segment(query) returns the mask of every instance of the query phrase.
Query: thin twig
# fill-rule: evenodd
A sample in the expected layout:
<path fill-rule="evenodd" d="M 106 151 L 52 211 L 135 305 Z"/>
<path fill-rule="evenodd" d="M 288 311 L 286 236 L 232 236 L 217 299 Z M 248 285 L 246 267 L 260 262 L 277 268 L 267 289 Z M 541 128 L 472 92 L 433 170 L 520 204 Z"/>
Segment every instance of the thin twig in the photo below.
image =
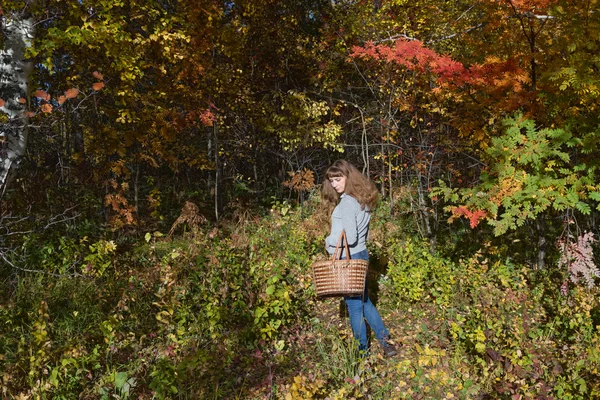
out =
<path fill-rule="evenodd" d="M 91 279 L 91 277 L 75 272 L 71 274 L 61 274 L 53 273 L 48 271 L 40 270 L 36 270 L 19 267 L 14 264 L 6 258 L 4 253 L 0 252 L 0 258 L 12 268 L 24 272 L 39 273 L 60 278 L 65 277 L 80 277 L 84 278 Z M 73 262 L 69 268 L 77 263 Z"/>

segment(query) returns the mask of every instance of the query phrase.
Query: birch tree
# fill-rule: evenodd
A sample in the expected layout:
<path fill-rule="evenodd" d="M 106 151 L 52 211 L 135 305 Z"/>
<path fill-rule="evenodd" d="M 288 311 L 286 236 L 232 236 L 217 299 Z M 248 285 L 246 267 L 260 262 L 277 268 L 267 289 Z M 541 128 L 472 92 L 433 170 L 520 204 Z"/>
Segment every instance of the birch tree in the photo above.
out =
<path fill-rule="evenodd" d="M 33 18 L 29 17 L 25 11 L 11 13 L 1 17 L 3 41 L 3 45 L 0 49 L 0 181 L 0 199 L 2 199 L 9 184 L 14 175 L 14 171 L 25 151 L 27 142 L 27 120 L 24 114 L 27 102 L 27 89 L 28 79 L 33 64 L 25 59 L 25 51 L 31 44 L 33 37 Z"/>

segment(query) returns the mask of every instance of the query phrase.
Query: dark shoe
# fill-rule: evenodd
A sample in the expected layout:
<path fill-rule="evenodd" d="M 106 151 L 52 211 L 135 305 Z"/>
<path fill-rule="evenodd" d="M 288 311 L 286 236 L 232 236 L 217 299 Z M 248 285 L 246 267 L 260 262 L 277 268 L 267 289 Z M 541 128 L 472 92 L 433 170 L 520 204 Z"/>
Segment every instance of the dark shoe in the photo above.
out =
<path fill-rule="evenodd" d="M 389 358 L 394 356 L 398 354 L 396 347 L 392 344 L 386 341 L 382 346 L 385 358 Z"/>

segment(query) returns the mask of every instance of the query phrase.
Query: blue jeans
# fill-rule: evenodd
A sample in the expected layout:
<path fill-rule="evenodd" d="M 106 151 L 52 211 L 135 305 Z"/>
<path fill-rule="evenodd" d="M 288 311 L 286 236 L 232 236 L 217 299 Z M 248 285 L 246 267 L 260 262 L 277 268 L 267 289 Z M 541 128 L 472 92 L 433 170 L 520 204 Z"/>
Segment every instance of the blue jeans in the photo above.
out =
<path fill-rule="evenodd" d="M 380 315 L 368 296 L 368 290 L 365 282 L 365 289 L 362 296 L 344 297 L 348 310 L 351 325 L 354 337 L 359 343 L 359 350 L 367 350 L 368 346 L 367 333 L 365 319 L 374 333 L 378 341 L 383 345 L 390 333 L 385 327 Z M 369 260 L 368 250 L 364 250 L 351 256 L 352 259 L 358 259 Z"/>

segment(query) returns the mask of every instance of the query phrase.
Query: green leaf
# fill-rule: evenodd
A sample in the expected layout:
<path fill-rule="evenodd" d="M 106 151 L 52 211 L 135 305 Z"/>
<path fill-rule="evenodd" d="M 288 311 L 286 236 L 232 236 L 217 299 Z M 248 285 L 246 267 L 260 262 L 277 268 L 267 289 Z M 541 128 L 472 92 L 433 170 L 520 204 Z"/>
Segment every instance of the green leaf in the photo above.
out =
<path fill-rule="evenodd" d="M 119 372 L 115 374 L 115 387 L 119 390 L 121 390 L 127 381 L 127 373 L 125 372 Z"/>
<path fill-rule="evenodd" d="M 261 320 L 260 319 L 261 317 L 266 314 L 266 310 L 263 308 L 259 307 L 255 310 L 254 315 L 255 313 L 255 321 Z"/>
<path fill-rule="evenodd" d="M 589 215 L 591 213 L 591 209 L 589 205 L 587 203 L 581 202 L 577 202 L 575 206 L 581 213 L 585 215 Z"/>
<path fill-rule="evenodd" d="M 53 386 L 57 387 L 59 386 L 58 377 L 58 370 L 57 368 L 53 368 L 49 378 L 50 382 Z"/>
<path fill-rule="evenodd" d="M 599 201 L 600 201 L 600 192 L 589 192 L 589 196 L 592 200 Z"/>

